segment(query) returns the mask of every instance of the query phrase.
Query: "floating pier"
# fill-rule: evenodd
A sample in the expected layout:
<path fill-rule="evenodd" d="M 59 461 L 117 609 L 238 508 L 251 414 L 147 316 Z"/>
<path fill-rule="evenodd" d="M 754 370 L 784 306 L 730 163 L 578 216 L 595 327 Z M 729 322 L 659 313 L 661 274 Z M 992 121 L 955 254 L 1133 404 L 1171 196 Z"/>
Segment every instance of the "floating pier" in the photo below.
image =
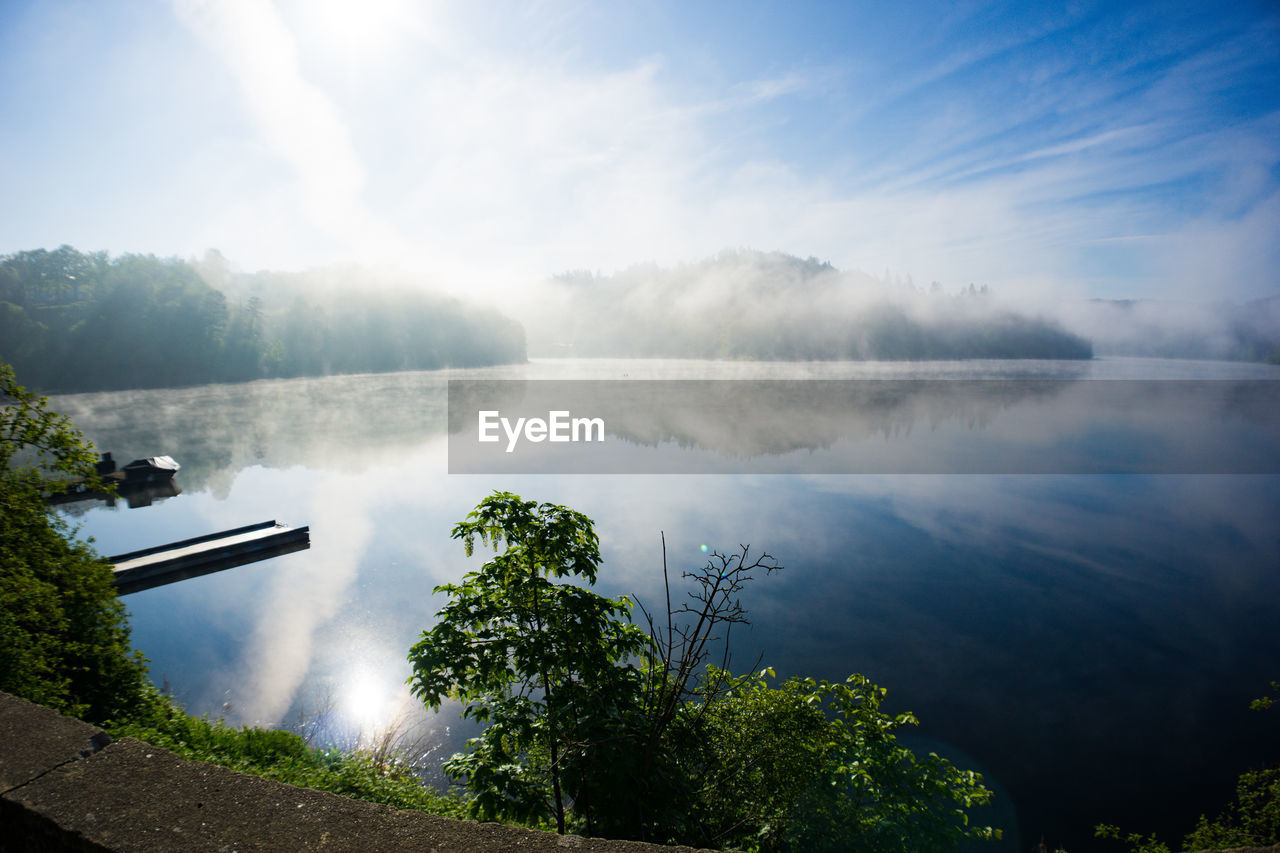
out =
<path fill-rule="evenodd" d="M 115 574 L 114 581 L 119 594 L 123 595 L 310 548 L 309 526 L 293 528 L 272 520 L 247 526 L 145 549 L 108 558 L 113 565 Z"/>

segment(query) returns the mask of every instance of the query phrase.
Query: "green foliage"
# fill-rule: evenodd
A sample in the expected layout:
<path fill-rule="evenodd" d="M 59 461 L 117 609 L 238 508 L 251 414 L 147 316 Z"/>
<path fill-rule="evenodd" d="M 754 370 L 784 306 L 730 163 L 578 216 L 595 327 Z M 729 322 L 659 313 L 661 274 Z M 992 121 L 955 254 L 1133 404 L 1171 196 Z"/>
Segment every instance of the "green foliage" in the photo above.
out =
<path fill-rule="evenodd" d="M 1265 695 L 1257 699 L 1251 701 L 1250 706 L 1251 710 L 1267 710 L 1274 706 L 1276 700 L 1271 696 Z M 1270 687 L 1273 692 L 1280 694 L 1280 682 L 1272 681 Z"/>
<path fill-rule="evenodd" d="M 1228 804 L 1213 820 L 1201 814 L 1196 826 L 1184 839 L 1183 848 L 1196 850 L 1280 844 L 1280 766 L 1265 769 L 1246 771 L 1237 780 L 1235 801 Z"/>
<path fill-rule="evenodd" d="M 696 728 L 687 725 L 724 697 L 733 680 L 727 669 L 730 660 L 729 635 L 734 626 L 748 623 L 740 593 L 762 568 L 767 575 L 782 568 L 768 552 L 751 559 L 749 546 L 742 546 L 736 554 L 711 553 L 703 567 L 681 574 L 692 588 L 673 607 L 663 538 L 663 577 L 667 604 L 665 618 L 655 621 L 652 613 L 637 599 L 637 604 L 647 624 L 649 637 L 642 668 L 641 750 L 634 782 L 636 793 L 627 808 L 609 815 L 615 833 L 649 839 L 686 839 L 708 844 L 706 829 L 696 822 L 696 755 L 688 752 L 698 744 Z M 709 666 L 712 651 L 719 648 L 721 667 Z M 700 710 L 691 713 L 695 699 Z"/>
<path fill-rule="evenodd" d="M 896 740 L 896 731 L 919 722 L 910 712 L 890 716 L 880 709 L 887 691 L 855 673 L 841 685 L 810 679 L 789 682 L 784 686 L 803 695 L 807 703 L 825 705 L 834 716 L 826 731 L 826 763 L 814 784 L 808 786 L 788 835 L 789 849 L 896 851 L 953 849 L 966 839 L 1000 839 L 1001 831 L 987 826 L 969 826 L 968 808 L 988 804 L 992 795 L 977 772 L 959 769 L 933 752 L 920 758 Z"/>
<path fill-rule="evenodd" d="M 149 686 L 129 720 L 111 727 L 112 735 L 134 737 L 192 760 L 204 761 L 301 787 L 312 788 L 359 799 L 451 817 L 464 817 L 465 804 L 459 797 L 438 793 L 422 783 L 407 764 L 393 756 L 360 751 L 344 752 L 312 748 L 296 733 L 252 727 L 232 728 L 221 722 L 190 716 L 171 700 Z"/>
<path fill-rule="evenodd" d="M 147 681 L 144 660 L 131 650 L 125 612 L 115 593 L 110 566 L 85 543 L 70 540 L 63 523 L 47 514 L 40 493 L 31 488 L 0 486 L 0 596 L 0 685 L 1 690 L 97 723 L 124 716 Z"/>
<path fill-rule="evenodd" d="M 730 690 L 705 706 L 691 704 L 685 714 L 697 733 L 687 741 L 698 745 L 691 817 L 701 836 L 698 843 L 755 851 L 903 851 L 955 849 L 964 840 L 1000 838 L 1000 830 L 969 825 L 967 809 L 987 803 L 992 795 L 975 772 L 961 770 L 934 754 L 920 758 L 896 740 L 896 731 L 918 723 L 909 712 L 890 716 L 880 708 L 887 691 L 858 674 L 841 683 L 795 678 L 771 687 L 772 669 L 757 676 L 732 678 Z"/>
<path fill-rule="evenodd" d="M 1106 824 L 1100 824 L 1095 827 L 1095 837 L 1102 838 L 1121 840 L 1127 843 L 1133 853 L 1171 853 L 1170 848 L 1153 834 L 1149 836 L 1144 836 L 1140 833 L 1133 833 L 1123 834 L 1119 827 Z"/>
<path fill-rule="evenodd" d="M 964 840 L 1000 837 L 996 829 L 968 826 L 968 808 L 986 803 L 991 795 L 976 773 L 959 770 L 934 754 L 920 759 L 896 741 L 895 731 L 916 721 L 910 714 L 888 715 L 880 709 L 885 692 L 857 674 L 841 685 L 795 678 L 774 687 L 760 677 L 737 678 L 717 666 L 704 666 L 714 631 L 747 621 L 737 595 L 756 568 L 778 568 L 767 554 L 750 563 L 747 547 L 734 557 L 715 554 L 705 570 L 693 573 L 692 604 L 668 609 L 664 630 L 651 625 L 648 638 L 628 621 L 628 600 L 611 600 L 555 577 L 594 583 L 601 558 L 590 519 L 564 507 L 497 492 L 452 531 L 471 550 L 475 539 L 504 549 L 461 583 L 437 588 L 451 599 L 411 651 L 413 692 L 434 708 L 449 696 L 465 703 L 464 715 L 489 724 L 445 769 L 470 787 L 472 816 L 510 819 L 611 836 L 765 851 L 830 849 L 888 851 L 952 849 Z"/>
<path fill-rule="evenodd" d="M 771 670 L 760 672 L 761 681 L 748 677 L 730 679 L 728 692 L 686 705 L 676 725 L 675 740 L 686 743 L 684 765 L 692 771 L 689 819 L 706 843 L 744 849 L 777 849 L 783 842 L 802 794 L 816 780 L 826 763 L 828 721 L 822 707 L 796 689 L 797 681 L 787 681 L 781 689 L 771 690 L 763 679 Z"/>
<path fill-rule="evenodd" d="M 48 410 L 48 399 L 31 393 L 17 383 L 13 367 L 0 362 L 0 474 L 7 483 L 18 482 L 38 488 L 47 488 L 53 485 L 51 477 L 62 475 L 67 478 L 95 478 L 96 453 L 66 416 Z"/>
<path fill-rule="evenodd" d="M 85 543 L 73 540 L 65 522 L 47 510 L 42 496 L 60 486 L 58 477 L 81 477 L 93 483 L 96 455 L 66 418 L 48 410 L 47 403 L 18 385 L 11 367 L 0 363 L 0 567 L 0 673 L 0 690 L 100 723 L 127 713 L 146 684 L 144 660 L 130 649 L 127 619 L 113 587 L 110 566 Z"/>
<path fill-rule="evenodd" d="M 469 309 L 456 301 L 414 290 L 391 294 L 356 285 L 344 285 L 327 311 L 302 296 L 312 290 L 277 274 L 237 275 L 215 251 L 199 263 L 131 254 L 110 258 L 105 253 L 83 254 L 67 245 L 52 252 L 35 250 L 0 257 L 0 358 L 12 362 L 33 386 L 54 390 L 93 390 L 184 385 L 274 377 L 484 365 L 525 360 L 523 328 L 497 312 Z"/>
<path fill-rule="evenodd" d="M 475 540 L 506 548 L 458 584 L 436 588 L 451 597 L 435 624 L 410 651 L 412 689 L 427 705 L 437 708 L 447 696 L 465 703 L 464 716 L 489 724 L 482 734 L 468 743 L 469 752 L 447 761 L 445 770 L 473 791 L 472 813 L 487 820 L 504 814 L 525 821 L 553 819 L 559 832 L 565 832 L 566 796 L 578 804 L 577 813 L 589 822 L 592 783 L 608 765 L 603 760 L 605 741 L 630 712 L 636 674 L 624 662 L 643 647 L 643 635 L 627 621 L 629 601 L 608 599 L 582 587 L 553 580 L 567 578 L 594 583 L 601 558 L 591 519 L 565 507 L 522 500 L 514 494 L 495 492 L 452 531 L 471 554 Z"/>

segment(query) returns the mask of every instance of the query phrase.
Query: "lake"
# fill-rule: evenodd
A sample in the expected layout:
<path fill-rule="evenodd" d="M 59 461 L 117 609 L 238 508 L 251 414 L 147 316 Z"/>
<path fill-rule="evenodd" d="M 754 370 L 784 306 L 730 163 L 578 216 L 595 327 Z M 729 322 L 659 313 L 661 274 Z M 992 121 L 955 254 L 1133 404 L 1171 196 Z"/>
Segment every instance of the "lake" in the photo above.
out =
<path fill-rule="evenodd" d="M 604 559 L 599 590 L 661 599 L 661 534 L 674 571 L 703 564 L 703 548 L 767 550 L 787 568 L 747 589 L 751 628 L 734 635 L 735 665 L 837 680 L 859 671 L 889 690 L 889 710 L 913 710 L 923 722 L 910 743 L 984 772 L 999 801 L 978 818 L 1006 828 L 1005 850 L 1023 849 L 1040 840 L 1086 850 L 1092 825 L 1108 821 L 1135 830 L 1186 831 L 1195 815 L 1226 803 L 1240 770 L 1280 756 L 1275 722 L 1246 708 L 1280 673 L 1280 454 L 1272 408 L 1280 367 L 1126 358 L 1083 362 L 785 363 L 565 359 L 499 368 L 318 378 L 54 397 L 51 403 L 119 461 L 166 453 L 181 462 L 181 495 L 138 509 L 80 503 L 67 511 L 108 555 L 270 519 L 311 527 L 311 550 L 128 596 L 135 645 L 151 660 L 151 671 L 189 710 L 243 723 L 297 725 L 323 739 L 353 741 L 408 712 L 419 747 L 438 758 L 468 734 L 453 709 L 413 717 L 406 652 L 443 602 L 431 589 L 478 565 L 448 533 L 487 493 L 499 489 L 576 508 L 596 520 Z M 573 474 L 535 468 L 517 473 L 450 474 L 449 447 L 466 431 L 449 420 L 448 380 L 581 380 L 958 381 L 945 396 L 900 395 L 869 414 L 834 410 L 816 393 L 744 419 L 760 429 L 719 429 L 744 421 L 720 407 L 700 421 L 653 424 L 638 415 L 626 427 L 627 470 L 676 473 Z M 1095 418 L 1089 392 L 1136 394 Z M 997 405 L 971 388 L 1010 388 Z"/>

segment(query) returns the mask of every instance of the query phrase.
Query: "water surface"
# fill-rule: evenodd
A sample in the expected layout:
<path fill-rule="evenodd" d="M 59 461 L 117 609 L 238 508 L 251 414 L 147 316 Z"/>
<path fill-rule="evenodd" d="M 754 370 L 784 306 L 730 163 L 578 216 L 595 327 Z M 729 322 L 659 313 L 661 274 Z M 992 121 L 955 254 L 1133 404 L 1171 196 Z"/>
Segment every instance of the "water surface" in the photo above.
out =
<path fill-rule="evenodd" d="M 1245 708 L 1280 672 L 1280 477 L 1271 474 L 1119 475 L 772 474 L 648 475 L 447 474 L 447 379 L 743 379 L 1276 380 L 1280 369 L 1246 364 L 1102 359 L 1090 362 L 760 363 L 647 360 L 549 360 L 508 368 L 304 379 L 58 397 L 52 403 L 119 460 L 164 453 L 180 460 L 183 494 L 142 509 L 81 505 L 72 512 L 107 555 L 272 518 L 312 526 L 311 550 L 129 596 L 135 643 L 151 660 L 152 671 L 192 710 L 242 722 L 288 725 L 320 709 L 330 733 L 377 729 L 408 706 L 406 652 L 443 602 L 431 590 L 477 565 L 449 535 L 450 528 L 494 488 L 571 506 L 595 518 L 605 560 L 599 586 L 603 592 L 661 599 L 660 531 L 675 569 L 702 564 L 701 547 L 766 549 L 787 567 L 747 592 L 753 627 L 735 637 L 735 661 L 744 669 L 761 656 L 781 674 L 841 679 L 856 670 L 889 688 L 890 708 L 920 715 L 919 743 L 987 772 L 1002 800 L 988 819 L 1006 826 L 1014 850 L 1040 840 L 1087 850 L 1089 827 L 1102 820 L 1140 829 L 1186 830 L 1189 816 L 1224 803 L 1240 770 L 1280 754 L 1274 727 Z M 900 454 L 938 443 L 927 418 L 874 437 Z M 1021 411 L 1015 407 L 964 416 L 964 433 L 998 436 Z M 452 708 L 426 722 L 425 743 L 449 750 L 462 735 Z M 1153 428 L 1147 411 L 1136 405 L 1123 441 L 1140 444 Z M 1216 421 L 1188 411 L 1176 434 L 1192 442 Z M 709 437 L 703 446 L 673 446 L 672 452 L 716 452 Z"/>

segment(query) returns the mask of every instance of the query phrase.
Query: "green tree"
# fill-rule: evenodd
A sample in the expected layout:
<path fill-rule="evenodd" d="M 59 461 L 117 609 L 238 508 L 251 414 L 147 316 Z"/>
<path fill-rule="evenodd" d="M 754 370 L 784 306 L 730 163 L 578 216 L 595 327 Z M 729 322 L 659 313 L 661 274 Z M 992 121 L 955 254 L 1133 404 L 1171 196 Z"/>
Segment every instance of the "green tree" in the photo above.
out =
<path fill-rule="evenodd" d="M 127 620 L 112 583 L 111 567 L 86 544 L 72 539 L 64 521 L 47 511 L 43 495 L 62 486 L 65 477 L 79 477 L 94 485 L 96 455 L 68 419 L 47 409 L 47 400 L 22 389 L 9 366 L 0 363 L 0 568 L 0 685 L 0 689 L 97 723 L 119 718 L 135 706 L 147 684 L 144 660 L 130 649 Z"/>
<path fill-rule="evenodd" d="M 444 769 L 473 791 L 472 812 L 485 820 L 503 815 L 533 822 L 550 818 L 560 833 L 565 832 L 568 804 L 591 832 L 592 791 L 616 764 L 605 760 L 622 723 L 634 710 L 638 673 L 625 662 L 644 645 L 644 634 L 626 620 L 630 604 L 625 598 L 609 599 L 566 580 L 594 584 L 601 558 L 591 519 L 563 506 L 526 500 L 499 491 L 484 500 L 453 532 L 471 554 L 475 539 L 505 549 L 457 584 L 435 588 L 451 597 L 437 621 L 410 650 L 412 691 L 434 709 L 448 696 L 465 703 L 464 716 L 489 724 L 482 734 L 468 743 L 469 752 L 449 759 Z"/>
<path fill-rule="evenodd" d="M 811 750 L 822 752 L 820 771 L 808 779 L 786 830 L 784 849 L 814 851 L 861 850 L 881 853 L 956 849 L 963 841 L 1000 839 L 1000 829 L 970 824 L 969 809 L 989 803 L 992 795 L 975 771 L 959 769 L 933 752 L 919 757 L 897 740 L 897 731 L 920 723 L 910 711 L 889 715 L 880 707 L 888 692 L 857 673 L 841 684 L 811 679 L 791 679 L 775 690 L 762 683 L 750 685 L 750 695 L 777 696 L 796 706 L 797 698 L 810 708 L 825 707 L 829 719 L 818 737 L 808 742 Z"/>
<path fill-rule="evenodd" d="M 414 693 L 435 708 L 448 696 L 465 702 L 464 714 L 489 726 L 444 768 L 471 788 L 473 816 L 549 822 L 594 834 L 765 851 L 836 849 L 887 851 L 953 848 L 966 839 L 998 838 L 998 830 L 968 826 L 968 810 L 991 798 L 977 773 L 958 769 L 934 754 L 920 758 L 896 741 L 895 732 L 916 722 L 910 713 L 890 715 L 880 710 L 885 691 L 857 674 L 841 685 L 795 678 L 773 688 L 760 676 L 736 677 L 727 672 L 729 630 L 747 620 L 739 595 L 756 570 L 780 568 L 767 553 L 751 560 L 748 546 L 731 556 L 713 553 L 703 569 L 684 573 L 693 588 L 673 607 L 668 585 L 665 619 L 655 619 L 644 609 L 648 635 L 628 622 L 629 600 L 604 598 L 573 583 L 556 584 L 553 577 L 594 584 L 601 558 L 591 520 L 560 505 L 538 504 L 501 491 L 484 500 L 452 533 L 471 549 L 475 537 L 506 549 L 458 584 L 437 587 L 451 599 L 410 654 Z M 714 646 L 722 666 L 707 665 Z"/>
<path fill-rule="evenodd" d="M 263 339 L 262 300 L 256 296 L 251 296 L 247 302 L 234 308 L 224 337 L 222 355 L 222 372 L 229 381 L 247 381 L 259 378 L 263 375 L 263 364 L 266 347 Z"/>
<path fill-rule="evenodd" d="M 21 484 L 39 489 L 55 487 L 59 478 L 96 478 L 96 455 L 83 436 L 65 416 L 49 410 L 47 398 L 30 393 L 18 383 L 12 366 L 0 362 L 0 477 L 6 488 Z"/>
<path fill-rule="evenodd" d="M 881 708 L 887 691 L 855 673 L 842 684 L 794 677 L 777 684 L 772 668 L 749 676 L 731 676 L 712 667 L 704 683 L 705 697 L 684 703 L 669 736 L 686 777 L 675 839 L 683 843 L 748 851 L 874 851 L 880 853 L 953 850 L 965 841 L 999 839 L 1000 830 L 970 824 L 969 809 L 989 803 L 991 793 L 977 773 L 960 769 L 935 754 L 919 757 L 897 740 L 897 731 L 919 722 L 908 712 L 890 715 Z"/>

